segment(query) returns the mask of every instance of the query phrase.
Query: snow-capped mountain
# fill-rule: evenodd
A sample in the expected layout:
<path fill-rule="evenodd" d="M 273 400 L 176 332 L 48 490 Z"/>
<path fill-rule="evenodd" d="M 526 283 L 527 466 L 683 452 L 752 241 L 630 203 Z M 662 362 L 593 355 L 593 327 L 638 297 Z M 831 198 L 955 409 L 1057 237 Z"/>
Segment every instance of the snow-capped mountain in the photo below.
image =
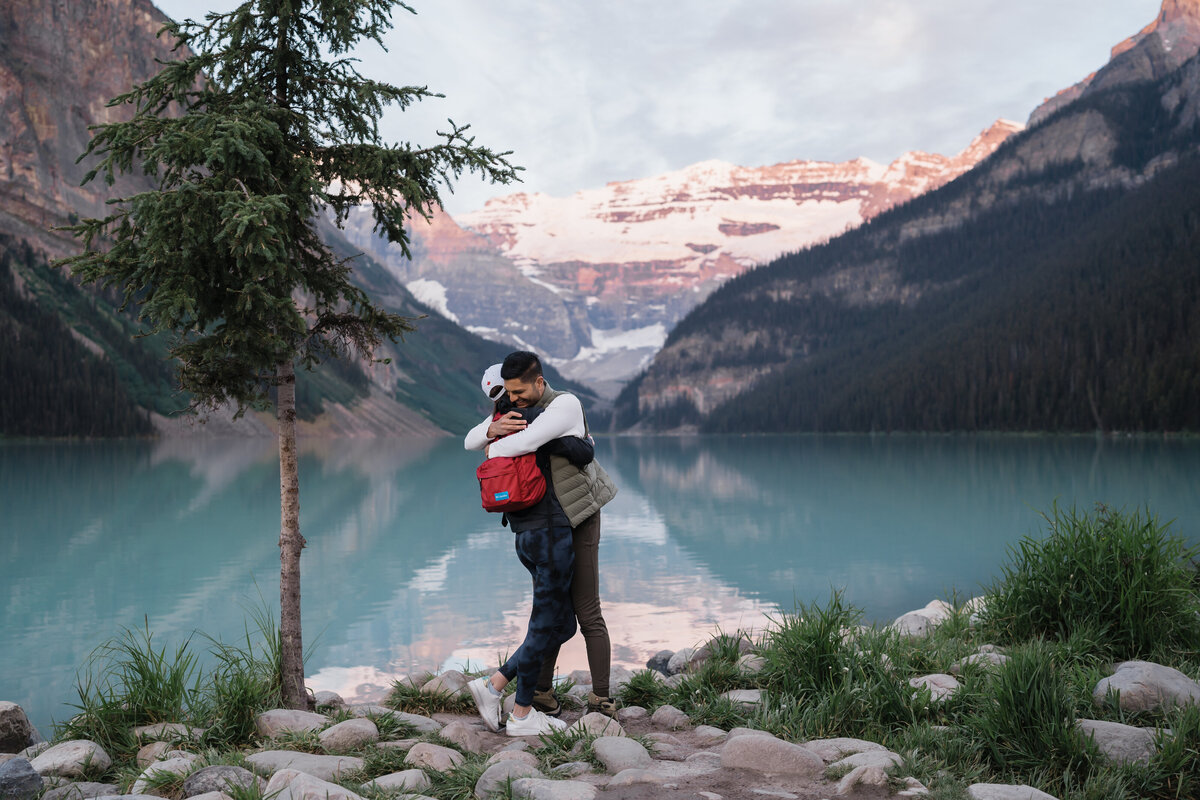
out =
<path fill-rule="evenodd" d="M 451 220 L 441 214 L 430 226 L 416 225 L 413 263 L 406 263 L 385 243 L 370 236 L 367 219 L 352 221 L 347 232 L 352 240 L 386 262 L 415 294 L 476 332 L 537 350 L 569 376 L 610 391 L 637 372 L 660 349 L 670 328 L 721 283 L 753 266 L 840 234 L 893 206 L 945 184 L 983 160 L 1023 125 L 1000 119 L 955 157 L 913 151 L 884 166 L 863 158 L 843 163 L 795 161 L 764 167 L 743 167 L 717 161 L 703 162 L 659 176 L 620 182 L 559 199 L 542 194 L 513 194 L 489 201 L 483 209 Z"/>

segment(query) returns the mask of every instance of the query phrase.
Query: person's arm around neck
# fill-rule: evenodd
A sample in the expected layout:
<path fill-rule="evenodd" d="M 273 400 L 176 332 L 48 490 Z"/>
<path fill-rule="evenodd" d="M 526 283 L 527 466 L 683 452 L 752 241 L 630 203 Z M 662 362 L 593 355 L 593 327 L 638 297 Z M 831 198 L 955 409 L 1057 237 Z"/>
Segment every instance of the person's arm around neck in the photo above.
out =
<path fill-rule="evenodd" d="M 536 451 L 539 447 L 556 438 L 572 435 L 581 437 L 585 436 L 583 411 L 579 400 L 574 395 L 562 394 L 557 397 L 523 430 L 504 437 L 493 442 L 488 450 L 488 457 L 511 457 Z"/>

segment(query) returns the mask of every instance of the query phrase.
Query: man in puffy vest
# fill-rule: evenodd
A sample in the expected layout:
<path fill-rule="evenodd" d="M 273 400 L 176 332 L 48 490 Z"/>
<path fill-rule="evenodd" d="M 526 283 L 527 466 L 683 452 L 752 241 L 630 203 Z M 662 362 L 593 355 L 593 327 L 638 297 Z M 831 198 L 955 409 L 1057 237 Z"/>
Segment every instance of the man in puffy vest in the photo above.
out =
<path fill-rule="evenodd" d="M 492 730 L 500 728 L 502 689 L 514 678 L 520 676 L 514 708 L 505 725 L 510 736 L 547 734 L 566 725 L 553 718 L 560 710 L 549 686 L 559 646 L 574 634 L 576 613 L 584 630 L 595 691 L 602 689 L 594 710 L 608 711 L 615 708 L 607 695 L 610 654 L 609 638 L 599 605 L 596 553 L 599 539 L 599 509 L 616 493 L 610 479 L 598 467 L 579 468 L 560 455 L 539 455 L 539 464 L 547 474 L 547 491 L 541 502 L 527 509 L 506 514 L 514 534 L 518 556 L 534 578 L 534 601 L 526 637 L 521 646 L 490 679 L 480 678 L 468 684 L 485 724 Z M 545 381 L 537 355 L 521 350 L 506 357 L 500 372 L 509 398 L 517 408 L 540 408 L 540 414 L 528 424 L 516 412 L 482 422 L 468 433 L 463 444 L 469 449 L 483 449 L 487 457 L 514 456 L 535 451 L 560 436 L 588 437 L 582 405 L 574 395 L 553 390 Z M 585 597 L 572 599 L 583 588 Z M 577 570 L 579 585 L 572 589 Z"/>

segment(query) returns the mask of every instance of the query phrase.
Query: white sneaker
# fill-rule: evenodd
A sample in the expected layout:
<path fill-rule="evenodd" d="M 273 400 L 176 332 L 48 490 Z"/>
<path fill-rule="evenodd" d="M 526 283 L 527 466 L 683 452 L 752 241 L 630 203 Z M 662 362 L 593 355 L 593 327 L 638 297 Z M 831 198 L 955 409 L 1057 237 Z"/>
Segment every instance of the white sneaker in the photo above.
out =
<path fill-rule="evenodd" d="M 473 697 L 479 713 L 484 723 L 489 730 L 495 732 L 499 732 L 501 721 L 501 715 L 502 697 L 497 695 L 492 692 L 489 679 L 485 677 L 480 677 L 468 682 L 467 687 Z"/>
<path fill-rule="evenodd" d="M 567 723 L 561 720 L 553 718 L 538 710 L 532 708 L 525 718 L 517 718 L 511 712 L 508 716 L 506 724 L 506 731 L 509 736 L 529 736 L 549 734 L 557 730 L 567 729 Z"/>

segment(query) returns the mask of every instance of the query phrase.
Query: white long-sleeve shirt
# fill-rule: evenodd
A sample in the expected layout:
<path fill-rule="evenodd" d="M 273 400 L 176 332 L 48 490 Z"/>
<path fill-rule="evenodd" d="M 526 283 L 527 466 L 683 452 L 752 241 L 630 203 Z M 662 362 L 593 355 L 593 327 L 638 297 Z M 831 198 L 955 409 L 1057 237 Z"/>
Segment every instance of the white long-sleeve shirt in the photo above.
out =
<path fill-rule="evenodd" d="M 492 421 L 491 415 L 467 433 L 464 439 L 464 448 L 470 450 L 483 450 L 491 444 L 487 457 L 511 457 L 536 451 L 538 447 L 556 438 L 571 435 L 585 438 L 585 429 L 583 411 L 580 401 L 573 395 L 564 393 L 555 398 L 525 429 L 493 441 L 488 440 L 487 431 Z"/>

